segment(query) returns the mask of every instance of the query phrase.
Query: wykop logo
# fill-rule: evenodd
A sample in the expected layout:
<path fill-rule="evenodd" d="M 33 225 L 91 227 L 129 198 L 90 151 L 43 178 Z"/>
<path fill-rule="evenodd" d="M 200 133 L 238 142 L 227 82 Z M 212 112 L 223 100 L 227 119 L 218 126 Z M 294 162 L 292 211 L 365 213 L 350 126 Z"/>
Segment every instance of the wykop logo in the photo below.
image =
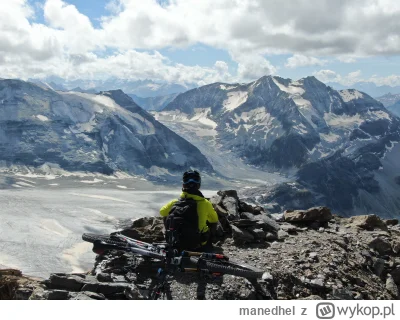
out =
<path fill-rule="evenodd" d="M 316 314 L 319 319 L 333 319 L 335 316 L 335 305 L 332 303 L 318 303 L 316 307 Z"/>

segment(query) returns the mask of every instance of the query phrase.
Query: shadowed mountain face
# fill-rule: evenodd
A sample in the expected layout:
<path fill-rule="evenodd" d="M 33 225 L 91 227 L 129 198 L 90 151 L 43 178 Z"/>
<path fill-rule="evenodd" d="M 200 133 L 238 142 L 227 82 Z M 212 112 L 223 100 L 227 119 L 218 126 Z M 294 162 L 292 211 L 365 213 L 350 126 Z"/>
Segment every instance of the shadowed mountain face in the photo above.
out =
<path fill-rule="evenodd" d="M 269 76 L 248 84 L 236 84 L 232 85 L 218 83 L 194 89 L 180 95 L 161 112 L 156 115 L 158 120 L 173 119 L 177 122 L 188 123 L 199 121 L 208 125 L 215 133 L 211 139 L 224 150 L 229 150 L 250 164 L 269 170 L 284 172 L 296 172 L 296 185 L 279 188 L 279 195 L 287 193 L 288 199 L 294 199 L 275 206 L 277 213 L 284 208 L 305 208 L 311 203 L 324 204 L 343 212 L 350 212 L 357 210 L 364 212 L 381 212 L 387 214 L 400 211 L 399 187 L 394 178 L 400 175 L 400 162 L 394 159 L 399 159 L 400 119 L 391 113 L 379 102 L 362 92 L 355 90 L 334 90 L 313 77 L 309 77 L 296 81 Z M 257 193 L 276 195 L 275 189 L 268 187 L 265 191 Z M 275 196 L 265 196 L 264 203 L 274 203 Z M 313 191 L 308 193 L 303 190 Z"/>
<path fill-rule="evenodd" d="M 119 90 L 104 92 L 98 95 L 74 92 L 58 92 L 18 80 L 0 80 L 0 160 L 7 164 L 25 165 L 37 167 L 49 162 L 71 171 L 89 171 L 109 174 L 119 170 L 134 174 L 145 174 L 150 170 L 164 172 L 168 170 L 181 170 L 191 167 L 212 171 L 212 167 L 198 149 L 158 122 L 149 114 L 134 103 L 132 99 Z"/>

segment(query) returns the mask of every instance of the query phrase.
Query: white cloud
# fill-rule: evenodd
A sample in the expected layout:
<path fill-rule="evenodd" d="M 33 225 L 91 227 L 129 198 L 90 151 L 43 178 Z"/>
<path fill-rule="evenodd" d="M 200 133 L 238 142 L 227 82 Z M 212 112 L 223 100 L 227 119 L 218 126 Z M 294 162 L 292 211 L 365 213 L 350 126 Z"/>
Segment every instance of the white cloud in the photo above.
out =
<path fill-rule="evenodd" d="M 122 11 L 102 25 L 109 45 L 155 48 L 167 46 L 183 46 L 200 42 L 231 51 L 241 48 L 245 51 L 261 50 L 265 53 L 278 52 L 318 55 L 368 55 L 380 53 L 393 54 L 400 52 L 400 41 L 397 30 L 400 26 L 400 13 L 397 0 L 361 0 L 351 1 L 339 0 L 335 1 L 325 0 L 312 1 L 294 0 L 287 3 L 282 3 L 275 0 L 222 0 L 218 1 L 208 0 L 174 0 L 160 6 L 156 0 L 141 1 L 129 0 L 119 0 L 118 4 Z"/>
<path fill-rule="evenodd" d="M 117 0 L 112 0 L 107 3 L 105 8 L 111 13 L 111 14 L 116 15 L 122 12 L 123 8 L 122 4 Z"/>
<path fill-rule="evenodd" d="M 287 59 L 287 61 L 285 65 L 285 67 L 290 68 L 294 68 L 306 66 L 311 66 L 320 65 L 320 66 L 324 65 L 329 62 L 326 60 L 322 60 L 314 57 L 296 54 L 291 57 Z"/>
<path fill-rule="evenodd" d="M 53 58 L 42 62 L 27 60 L 15 60 L 7 65 L 0 64 L 0 73 L 3 77 L 27 79 L 31 77 L 38 78 L 44 78 L 49 75 L 55 75 L 65 79 L 72 80 L 81 78 L 84 79 L 101 79 L 112 77 L 135 80 L 140 79 L 152 79 L 156 81 L 163 81 L 184 84 L 195 84 L 200 85 L 220 81 L 224 81 L 229 82 L 233 80 L 232 76 L 228 73 L 228 67 L 224 61 L 217 61 L 213 67 L 209 68 L 197 66 L 186 66 L 182 64 L 173 63 L 158 52 L 140 52 L 133 50 L 122 51 L 105 57 L 99 57 L 92 53 L 70 55 L 59 58 Z"/>
<path fill-rule="evenodd" d="M 361 81 L 361 70 L 356 70 L 358 71 L 350 72 L 345 78 L 348 83 L 354 83 L 360 81 Z"/>
<path fill-rule="evenodd" d="M 257 79 L 265 75 L 273 74 L 278 70 L 266 59 L 260 55 L 246 55 L 240 54 L 242 55 L 234 55 L 233 59 L 238 62 L 238 70 L 237 75 L 238 81 L 252 81 Z"/>
<path fill-rule="evenodd" d="M 285 62 L 288 68 L 327 64 L 321 57 L 336 58 L 342 62 L 350 63 L 361 57 L 376 55 L 400 55 L 400 5 L 398 0 L 321 0 L 315 1 L 293 0 L 286 2 L 275 0 L 179 0 L 163 1 L 111 0 L 107 6 L 107 16 L 102 17 L 100 27 L 94 27 L 91 20 L 66 0 L 46 0 L 42 9 L 35 4 L 31 8 L 26 0 L 6 0 L 0 7 L 0 34 L 1 76 L 13 76 L 26 77 L 45 74 L 91 76 L 118 75 L 126 77 L 154 77 L 165 80 L 205 82 L 231 80 L 246 81 L 277 72 L 277 67 L 270 63 L 265 55 L 285 53 L 294 55 Z M 237 74 L 231 75 L 224 64 L 218 61 L 212 67 L 189 66 L 173 63 L 158 53 L 159 49 L 188 47 L 192 45 L 203 45 L 228 51 L 237 65 Z M 36 14 L 45 16 L 45 24 L 34 23 Z M 338 76 L 340 81 L 351 81 L 352 75 Z M 319 73 L 320 77 L 330 76 L 329 73 Z M 386 81 L 397 82 L 394 77 Z"/>
<path fill-rule="evenodd" d="M 391 75 L 384 77 L 380 77 L 376 75 L 371 76 L 366 78 L 362 77 L 362 73 L 361 70 L 354 71 L 349 73 L 345 75 L 341 75 L 331 70 L 321 70 L 312 74 L 321 81 L 326 83 L 329 82 L 336 82 L 345 86 L 350 86 L 358 82 L 370 82 L 374 83 L 379 86 L 385 85 L 392 86 L 400 86 L 400 75 Z"/>
<path fill-rule="evenodd" d="M 57 38 L 65 45 L 67 53 L 76 54 L 83 54 L 89 51 L 104 47 L 102 42 L 103 32 L 100 30 L 95 30 L 89 18 L 86 16 L 80 13 L 74 5 L 70 5 L 60 0 L 47 0 L 44 6 L 44 16 L 49 26 L 57 31 Z"/>
<path fill-rule="evenodd" d="M 321 70 L 317 72 L 314 72 L 313 75 L 318 79 L 323 82 L 335 82 L 337 81 L 339 76 L 335 71 L 329 70 Z"/>
<path fill-rule="evenodd" d="M 339 56 L 338 55 L 337 60 L 344 63 L 355 63 L 357 61 L 357 57 L 350 56 L 346 55 L 341 55 L 343 56 Z"/>
<path fill-rule="evenodd" d="M 351 85 L 357 82 L 364 81 L 365 81 L 361 76 L 361 70 L 356 70 L 358 71 L 351 72 L 343 76 L 331 70 L 321 70 L 317 72 L 314 72 L 313 75 L 321 81 L 324 82 L 335 82 L 339 83 L 343 85 Z"/>
<path fill-rule="evenodd" d="M 398 75 L 390 75 L 386 77 L 379 77 L 375 75 L 370 78 L 369 79 L 370 82 L 373 82 L 379 86 L 385 85 L 392 86 L 400 86 L 400 76 Z"/>
<path fill-rule="evenodd" d="M 55 30 L 40 24 L 30 24 L 29 19 L 34 17 L 34 10 L 27 4 L 25 0 L 11 0 L 3 3 L 0 7 L 0 52 L 7 64 L 10 60 L 10 57 L 18 57 L 19 60 L 28 59 L 39 61 L 45 60 L 62 53 L 62 48 L 61 44 L 57 39 Z"/>
<path fill-rule="evenodd" d="M 228 64 L 224 61 L 216 61 L 216 63 L 214 65 L 215 68 L 220 75 L 224 76 L 229 75 L 229 69 Z"/>
<path fill-rule="evenodd" d="M 95 29 L 89 19 L 78 11 L 76 7 L 60 0 L 47 0 L 43 7 L 43 12 L 47 25 L 30 23 L 28 19 L 33 17 L 34 10 L 28 5 L 26 0 L 11 0 L 0 7 L 0 50 L 1 56 L 0 73 L 1 77 L 17 78 L 42 77 L 53 75 L 68 79 L 79 78 L 95 79 L 113 76 L 128 79 L 137 79 L 150 78 L 155 80 L 182 83 L 191 83 L 200 84 L 218 81 L 230 81 L 232 77 L 228 71 L 228 65 L 223 61 L 217 61 L 213 67 L 187 66 L 171 62 L 157 51 L 150 50 L 140 51 L 132 49 L 128 39 L 132 38 L 132 33 L 128 30 L 118 38 L 121 43 L 112 43 L 115 39 L 110 37 L 111 29 Z M 152 40 L 141 40 L 144 47 L 153 47 Z M 118 10 L 114 7 L 122 8 L 122 4 L 115 2 L 113 7 L 109 7 L 115 14 Z M 104 54 L 100 54 L 106 47 L 115 49 Z M 149 0 L 149 7 L 159 6 Z M 125 16 L 123 11 L 115 17 Z M 136 27 L 135 32 L 141 32 Z M 171 32 L 173 38 L 177 37 Z M 173 17 L 167 18 L 172 21 Z M 111 22 L 102 22 L 106 24 Z"/>

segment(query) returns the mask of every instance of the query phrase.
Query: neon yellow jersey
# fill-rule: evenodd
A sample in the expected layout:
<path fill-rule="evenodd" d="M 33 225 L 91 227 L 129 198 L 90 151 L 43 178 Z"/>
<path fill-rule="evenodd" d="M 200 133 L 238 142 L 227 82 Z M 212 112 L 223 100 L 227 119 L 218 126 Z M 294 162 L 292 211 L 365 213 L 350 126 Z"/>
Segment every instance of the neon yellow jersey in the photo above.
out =
<path fill-rule="evenodd" d="M 208 231 L 208 227 L 206 223 L 207 221 L 210 223 L 214 223 L 218 222 L 218 216 L 211 203 L 206 199 L 200 196 L 187 193 L 186 191 L 181 194 L 181 198 L 188 198 L 193 199 L 197 202 L 198 222 L 199 231 L 203 233 Z M 174 199 L 168 203 L 160 209 L 160 215 L 164 217 L 168 216 L 172 207 L 174 203 L 178 201 L 178 199 Z"/>

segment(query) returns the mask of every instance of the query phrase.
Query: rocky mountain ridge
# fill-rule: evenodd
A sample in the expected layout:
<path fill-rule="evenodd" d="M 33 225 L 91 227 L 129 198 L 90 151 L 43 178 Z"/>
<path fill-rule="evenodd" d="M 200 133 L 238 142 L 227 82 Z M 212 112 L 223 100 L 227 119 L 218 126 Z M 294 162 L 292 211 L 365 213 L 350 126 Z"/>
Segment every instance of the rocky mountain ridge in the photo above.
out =
<path fill-rule="evenodd" d="M 271 76 L 267 76 L 248 84 L 227 84 L 217 83 L 194 89 L 181 94 L 162 111 L 155 114 L 156 118 L 188 140 L 194 132 L 203 143 L 203 149 L 209 145 L 218 150 L 222 154 L 233 154 L 250 164 L 270 172 L 278 172 L 292 177 L 292 182 L 286 185 L 277 185 L 270 191 L 270 183 L 253 191 L 249 189 L 242 195 L 251 197 L 252 192 L 258 196 L 250 200 L 262 205 L 277 204 L 278 199 L 273 199 L 269 196 L 287 191 L 286 198 L 296 199 L 296 209 L 303 209 L 310 205 L 326 205 L 349 215 L 364 212 L 381 214 L 386 216 L 397 215 L 400 210 L 399 187 L 396 181 L 400 175 L 400 164 L 395 160 L 399 158 L 400 119 L 391 113 L 379 102 L 364 93 L 354 90 L 337 91 L 319 81 L 312 76 L 295 81 Z M 198 124 L 194 131 L 194 123 Z M 301 193 L 303 197 L 297 198 Z"/>
<path fill-rule="evenodd" d="M 347 300 L 376 299 L 398 299 L 400 282 L 400 228 L 396 219 L 384 220 L 375 215 L 344 218 L 338 215 L 332 215 L 329 209 L 322 207 L 299 211 L 287 211 L 278 215 L 270 215 L 261 208 L 252 206 L 237 197 L 236 191 L 229 190 L 218 192 L 211 200 L 219 216 L 218 238 L 215 247 L 216 252 L 222 252 L 235 260 L 251 264 L 265 271 L 263 278 L 255 282 L 233 276 L 201 278 L 196 275 L 181 273 L 175 274 L 171 286 L 173 299 L 195 299 L 203 295 L 207 299 L 341 299 Z M 122 252 L 108 251 L 96 257 L 94 267 L 89 273 L 71 274 L 52 274 L 48 280 L 32 279 L 15 270 L 6 269 L 0 270 L 0 296 L 4 299 L 74 300 L 135 299 L 147 299 L 152 282 L 156 280 L 158 263 Z M 162 218 L 149 217 L 136 220 L 126 229 L 122 230 L 123 234 L 148 242 L 159 241 L 164 238 Z"/>
<path fill-rule="evenodd" d="M 277 77 L 267 76 L 246 85 L 232 85 L 217 83 L 194 89 L 180 95 L 161 112 L 157 114 L 157 118 L 166 122 L 172 118 L 174 122 L 185 121 L 197 121 L 208 124 L 215 134 L 215 138 L 222 147 L 230 150 L 254 165 L 278 168 L 300 167 L 305 164 L 333 155 L 338 150 L 353 150 L 375 141 L 381 136 L 399 132 L 399 119 L 395 118 L 378 102 L 367 95 L 354 90 L 335 91 L 313 77 L 309 77 L 295 81 Z"/>
<path fill-rule="evenodd" d="M 212 167 L 198 149 L 157 121 L 120 90 L 102 92 L 96 95 L 87 93 L 54 91 L 49 88 L 45 89 L 28 82 L 16 80 L 0 80 L 0 160 L 3 166 L 14 165 L 23 165 L 37 167 L 50 163 L 57 165 L 63 169 L 71 171 L 84 171 L 108 174 L 118 171 L 122 171 L 132 174 L 147 174 L 150 170 L 161 175 L 168 174 L 168 170 L 182 171 L 189 167 L 196 167 L 203 170 L 212 171 Z"/>

